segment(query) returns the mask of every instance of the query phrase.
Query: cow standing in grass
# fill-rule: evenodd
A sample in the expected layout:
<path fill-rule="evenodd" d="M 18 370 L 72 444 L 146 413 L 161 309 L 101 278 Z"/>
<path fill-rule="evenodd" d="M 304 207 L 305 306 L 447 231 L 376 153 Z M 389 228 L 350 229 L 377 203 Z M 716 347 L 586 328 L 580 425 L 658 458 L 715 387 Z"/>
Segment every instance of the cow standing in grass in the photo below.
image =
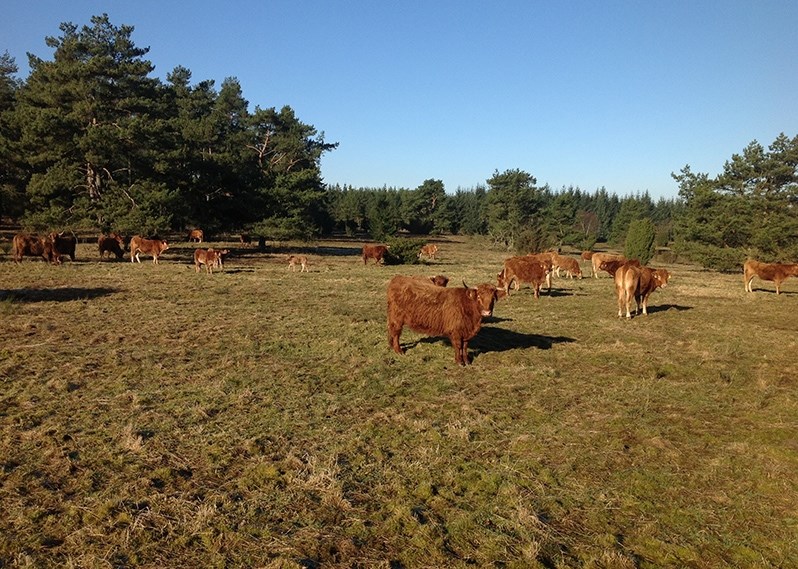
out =
<path fill-rule="evenodd" d="M 123 258 L 125 245 L 123 237 L 117 233 L 112 233 L 108 235 L 100 235 L 98 238 L 98 247 L 101 259 L 105 258 L 107 253 L 110 259 L 110 253 L 114 253 L 118 260 Z"/>
<path fill-rule="evenodd" d="M 643 315 L 647 315 L 647 304 L 649 295 L 657 289 L 666 287 L 671 274 L 666 269 L 655 269 L 637 266 L 631 263 L 625 263 L 615 273 L 614 278 L 618 303 L 618 316 L 623 317 L 624 307 L 626 318 L 631 318 L 630 308 L 633 298 L 636 303 L 636 315 L 640 312 L 641 306 Z"/>
<path fill-rule="evenodd" d="M 18 233 L 14 237 L 12 243 L 12 252 L 15 263 L 21 263 L 23 256 L 40 256 L 46 260 L 55 264 L 60 264 L 60 256 L 50 236 L 43 237 L 33 234 Z"/>
<path fill-rule="evenodd" d="M 68 255 L 73 263 L 76 259 L 75 252 L 77 243 L 77 239 L 74 234 L 72 235 L 65 235 L 64 232 L 59 233 L 51 232 L 49 237 L 53 244 L 54 249 L 60 257 Z"/>
<path fill-rule="evenodd" d="M 539 298 L 541 288 L 544 283 L 548 283 L 550 288 L 550 277 L 552 265 L 549 256 L 528 255 L 513 257 L 506 259 L 502 270 L 497 276 L 497 287 L 504 290 L 505 294 L 509 294 L 510 285 L 514 285 L 516 291 L 520 290 L 520 285 L 525 282 L 530 283 L 533 289 L 535 298 Z"/>
<path fill-rule="evenodd" d="M 388 285 L 387 293 L 389 346 L 398 354 L 404 354 L 400 344 L 400 336 L 405 325 L 416 331 L 433 336 L 446 336 L 455 350 L 455 362 L 460 365 L 469 365 L 470 361 L 467 350 L 468 341 L 478 333 L 481 327 L 482 318 L 492 314 L 495 301 L 505 296 L 504 292 L 489 284 L 482 284 L 475 288 L 445 288 L 415 277 L 395 276 Z"/>
<path fill-rule="evenodd" d="M 752 259 L 750 259 L 745 262 L 743 267 L 745 288 L 746 292 L 752 292 L 752 281 L 755 276 L 763 280 L 771 281 L 775 283 L 776 291 L 777 295 L 780 294 L 781 283 L 790 276 L 798 276 L 798 264 L 763 263 Z"/>
<path fill-rule="evenodd" d="M 362 249 L 362 258 L 364 265 L 367 263 L 368 259 L 374 259 L 376 265 L 384 261 L 384 258 L 390 247 L 387 245 L 373 245 L 365 244 Z"/>
<path fill-rule="evenodd" d="M 136 235 L 131 239 L 130 248 L 131 262 L 137 261 L 141 263 L 139 256 L 142 253 L 152 255 L 154 264 L 159 264 L 159 257 L 164 251 L 168 249 L 168 245 L 166 241 L 157 239 L 146 239 Z"/>

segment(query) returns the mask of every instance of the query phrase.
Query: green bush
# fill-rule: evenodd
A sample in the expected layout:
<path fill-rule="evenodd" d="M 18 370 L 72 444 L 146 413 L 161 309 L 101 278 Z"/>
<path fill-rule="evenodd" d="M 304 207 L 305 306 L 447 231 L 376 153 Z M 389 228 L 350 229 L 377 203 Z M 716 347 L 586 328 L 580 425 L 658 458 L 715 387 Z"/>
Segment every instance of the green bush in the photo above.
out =
<path fill-rule="evenodd" d="M 742 249 L 727 247 L 721 247 L 693 242 L 688 243 L 683 241 L 677 241 L 674 245 L 673 249 L 681 257 L 683 256 L 690 261 L 701 264 L 703 267 L 723 272 L 740 272 L 747 255 Z"/>
<path fill-rule="evenodd" d="M 400 238 L 390 238 L 385 242 L 391 247 L 384 259 L 385 264 L 393 265 L 406 264 L 415 264 L 419 263 L 418 254 L 420 249 L 425 243 L 423 239 Z"/>
<path fill-rule="evenodd" d="M 647 218 L 635 220 L 631 222 L 628 229 L 625 243 L 624 254 L 628 259 L 638 259 L 642 265 L 646 265 L 650 261 L 654 254 L 654 245 L 656 234 L 656 229 L 652 221 Z"/>

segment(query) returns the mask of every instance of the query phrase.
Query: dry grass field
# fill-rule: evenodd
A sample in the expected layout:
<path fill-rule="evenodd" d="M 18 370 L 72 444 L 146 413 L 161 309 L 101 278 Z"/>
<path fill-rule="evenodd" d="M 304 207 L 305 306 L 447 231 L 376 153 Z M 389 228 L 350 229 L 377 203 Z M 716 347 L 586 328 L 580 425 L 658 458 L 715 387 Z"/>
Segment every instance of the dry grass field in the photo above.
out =
<path fill-rule="evenodd" d="M 772 284 L 754 280 L 754 294 L 744 293 L 742 278 L 673 264 L 671 285 L 652 294 L 649 316 L 619 320 L 610 278 L 554 279 L 554 290 L 536 301 L 528 287 L 501 301 L 471 344 L 473 366 L 457 367 L 448 341 L 404 331 L 405 356 L 394 355 L 387 344 L 385 288 L 393 274 L 447 274 L 453 286 L 494 280 L 505 255 L 476 239 L 441 239 L 439 261 L 404 267 L 362 265 L 358 242 L 336 241 L 259 252 L 226 242 L 233 252 L 223 273 L 196 274 L 191 261 L 194 245 L 175 243 L 159 264 L 100 261 L 94 246 L 80 244 L 77 262 L 56 267 L 28 257 L 19 266 L 0 253 L 0 567 L 128 567 L 417 568 L 434 567 L 645 568 L 798 567 L 798 279 L 789 279 L 778 297 Z M 286 256 L 295 251 L 309 255 L 310 273 L 289 272 Z"/>

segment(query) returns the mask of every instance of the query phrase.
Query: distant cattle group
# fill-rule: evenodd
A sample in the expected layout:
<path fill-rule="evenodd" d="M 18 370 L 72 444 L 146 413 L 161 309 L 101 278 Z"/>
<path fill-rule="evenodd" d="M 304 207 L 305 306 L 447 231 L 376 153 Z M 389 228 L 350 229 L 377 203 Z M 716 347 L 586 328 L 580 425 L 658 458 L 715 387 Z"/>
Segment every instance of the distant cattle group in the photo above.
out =
<path fill-rule="evenodd" d="M 577 259 L 554 250 L 506 258 L 496 278 L 496 285 L 484 283 L 474 288 L 466 286 L 448 287 L 449 279 L 446 275 L 424 276 L 393 276 L 387 287 L 388 344 L 396 353 L 403 353 L 399 338 L 405 327 L 430 336 L 442 336 L 448 338 L 454 348 L 456 364 L 469 364 L 468 343 L 479 332 L 483 318 L 491 315 L 496 301 L 509 296 L 512 288 L 516 293 L 527 283 L 535 299 L 539 299 L 544 286 L 551 294 L 553 277 L 582 278 L 580 259 L 590 265 L 593 277 L 598 279 L 603 271 L 610 276 L 614 285 L 619 317 L 628 319 L 637 314 L 647 315 L 650 295 L 658 289 L 667 287 L 672 275 L 666 270 L 644 266 L 636 259 L 630 259 L 618 254 L 584 251 Z M 58 265 L 66 258 L 76 262 L 77 236 L 64 232 L 51 232 L 45 235 L 22 233 L 13 236 L 12 255 L 15 263 L 21 263 L 25 256 L 40 257 L 49 263 Z M 141 263 L 141 255 L 149 255 L 157 266 L 161 255 L 170 248 L 165 240 L 134 235 L 126 248 L 126 239 L 119 233 L 111 232 L 97 237 L 98 252 L 101 260 L 110 259 L 111 254 L 122 260 L 128 248 L 131 263 Z M 753 292 L 752 283 L 755 278 L 774 283 L 776 294 L 780 294 L 783 282 L 790 277 L 798 277 L 798 264 L 767 263 L 749 258 L 743 266 L 745 292 Z M 229 249 L 194 249 L 193 260 L 195 271 L 213 274 L 214 269 L 223 269 Z M 361 259 L 364 265 L 373 260 L 375 265 L 383 264 L 391 248 L 386 244 L 364 244 L 361 251 Z M 287 255 L 290 271 L 309 272 L 308 257 L 302 254 Z M 436 244 L 425 244 L 416 256 L 434 261 L 439 250 Z M 198 228 L 188 232 L 188 241 L 204 241 L 204 232 Z M 251 243 L 251 237 L 242 233 L 239 240 L 242 245 Z"/>

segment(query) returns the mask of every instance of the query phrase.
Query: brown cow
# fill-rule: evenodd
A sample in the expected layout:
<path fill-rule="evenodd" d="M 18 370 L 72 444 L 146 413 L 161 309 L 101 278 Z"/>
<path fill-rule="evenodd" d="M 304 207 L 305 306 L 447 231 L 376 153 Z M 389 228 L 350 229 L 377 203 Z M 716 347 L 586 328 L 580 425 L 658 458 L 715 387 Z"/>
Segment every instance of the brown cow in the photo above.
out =
<path fill-rule="evenodd" d="M 433 336 L 447 336 L 455 351 L 455 362 L 460 365 L 468 365 L 470 361 L 467 350 L 468 341 L 478 333 L 481 327 L 482 317 L 491 316 L 495 301 L 505 296 L 504 291 L 498 290 L 493 285 L 485 283 L 475 288 L 444 288 L 414 277 L 396 276 L 389 283 L 387 291 L 387 316 L 389 345 L 398 355 L 403 353 L 399 339 L 405 325 L 416 331 Z"/>
<path fill-rule="evenodd" d="M 98 237 L 98 247 L 101 259 L 105 258 L 107 252 L 110 259 L 110 253 L 114 253 L 119 260 L 123 258 L 125 244 L 122 236 L 117 233 L 111 233 L 108 235 L 103 234 Z"/>
<path fill-rule="evenodd" d="M 213 267 L 217 265 L 219 253 L 212 248 L 206 250 L 202 249 L 196 249 L 194 252 L 194 261 L 196 272 L 199 273 L 201 265 L 205 265 L 207 274 L 213 274 Z"/>
<path fill-rule="evenodd" d="M 554 251 L 546 254 L 550 255 L 552 262 L 552 270 L 559 279 L 561 269 L 566 272 L 566 276 L 573 279 L 575 275 L 581 278 L 581 269 L 577 260 L 570 257 L 561 255 L 555 252 Z"/>
<path fill-rule="evenodd" d="M 529 282 L 533 287 L 535 299 L 539 298 L 541 285 L 550 277 L 552 263 L 546 259 L 542 260 L 533 256 L 520 256 L 506 259 L 502 270 L 497 276 L 497 285 L 500 289 L 504 289 L 505 294 L 509 294 L 510 285 L 514 282 L 515 291 L 519 290 L 522 282 Z"/>
<path fill-rule="evenodd" d="M 591 251 L 586 250 L 581 253 L 581 259 L 586 261 L 590 261 L 591 260 L 594 253 Z"/>
<path fill-rule="evenodd" d="M 424 256 L 425 256 L 432 260 L 435 260 L 435 256 L 438 250 L 438 246 L 435 244 L 427 244 L 422 246 L 418 255 L 419 260 Z"/>
<path fill-rule="evenodd" d="M 551 292 L 552 284 L 551 285 L 552 275 L 555 269 L 555 258 L 556 252 L 548 251 L 549 252 L 533 253 L 527 254 L 526 257 L 541 262 L 549 271 L 546 275 L 546 285 L 549 292 Z"/>
<path fill-rule="evenodd" d="M 600 266 L 602 262 L 612 260 L 625 260 L 624 255 L 605 253 L 594 253 L 591 258 L 592 268 L 594 277 L 598 279 L 598 271 L 600 270 Z"/>
<path fill-rule="evenodd" d="M 70 236 L 65 235 L 64 232 L 59 233 L 53 232 L 48 235 L 53 244 L 54 249 L 59 256 L 69 255 L 71 261 L 76 261 L 75 252 L 77 240 L 74 234 Z"/>
<path fill-rule="evenodd" d="M 15 263 L 20 263 L 24 256 L 40 256 L 54 264 L 60 264 L 60 256 L 54 245 L 50 236 L 43 237 L 33 234 L 18 233 L 14 237 L 12 243 L 12 252 Z"/>
<path fill-rule="evenodd" d="M 773 281 L 775 284 L 777 296 L 780 292 L 781 283 L 791 276 L 798 276 L 798 264 L 763 263 L 752 259 L 747 259 L 743 267 L 745 288 L 746 292 L 753 292 L 752 287 L 752 281 L 755 276 L 764 281 Z"/>
<path fill-rule="evenodd" d="M 654 269 L 647 267 L 642 267 L 627 263 L 618 268 L 614 277 L 616 292 L 618 299 L 618 316 L 623 317 L 624 305 L 626 318 L 631 318 L 630 308 L 633 297 L 636 303 L 636 310 L 635 315 L 639 313 L 642 305 L 642 313 L 647 316 L 647 303 L 649 295 L 657 289 L 666 287 L 671 274 L 666 269 Z"/>
<path fill-rule="evenodd" d="M 308 258 L 304 255 L 291 255 L 288 259 L 288 263 L 289 267 L 292 272 L 296 270 L 296 264 L 301 266 L 300 272 L 309 272 L 308 267 Z"/>
<path fill-rule="evenodd" d="M 610 276 L 614 277 L 620 267 L 629 264 L 638 267 L 642 266 L 641 265 L 638 259 L 629 260 L 624 258 L 622 259 L 613 259 L 601 262 L 599 269 L 607 272 Z"/>
<path fill-rule="evenodd" d="M 216 250 L 216 254 L 217 252 L 216 258 L 215 267 L 224 270 L 224 263 L 230 253 L 229 249 Z"/>
<path fill-rule="evenodd" d="M 202 229 L 194 229 L 189 231 L 188 238 L 188 242 L 196 242 L 201 243 L 204 238 L 204 233 Z"/>
<path fill-rule="evenodd" d="M 374 259 L 376 264 L 378 264 L 384 260 L 384 258 L 390 247 L 387 245 L 369 245 L 367 244 L 363 246 L 362 253 L 362 257 L 364 265 L 366 264 L 368 259 Z"/>
<path fill-rule="evenodd" d="M 152 255 L 154 264 L 159 264 L 159 257 L 164 251 L 168 249 L 168 245 L 166 241 L 157 239 L 146 239 L 136 234 L 131 240 L 130 245 L 130 250 L 131 262 L 137 261 L 141 263 L 139 256 L 142 253 Z"/>

